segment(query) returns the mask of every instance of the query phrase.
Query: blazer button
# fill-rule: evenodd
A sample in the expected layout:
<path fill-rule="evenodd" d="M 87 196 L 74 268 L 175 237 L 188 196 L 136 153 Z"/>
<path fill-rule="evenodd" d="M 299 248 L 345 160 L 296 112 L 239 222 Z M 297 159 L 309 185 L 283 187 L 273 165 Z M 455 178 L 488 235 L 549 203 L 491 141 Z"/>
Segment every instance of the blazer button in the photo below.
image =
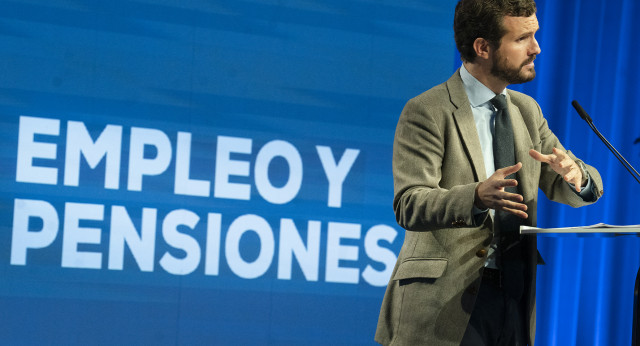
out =
<path fill-rule="evenodd" d="M 458 219 L 454 221 L 453 220 L 452 225 L 454 227 L 461 227 L 465 226 L 465 222 L 464 219 Z"/>
<path fill-rule="evenodd" d="M 481 249 L 476 252 L 476 256 L 481 258 L 486 256 L 487 254 L 487 250 L 483 248 Z"/>

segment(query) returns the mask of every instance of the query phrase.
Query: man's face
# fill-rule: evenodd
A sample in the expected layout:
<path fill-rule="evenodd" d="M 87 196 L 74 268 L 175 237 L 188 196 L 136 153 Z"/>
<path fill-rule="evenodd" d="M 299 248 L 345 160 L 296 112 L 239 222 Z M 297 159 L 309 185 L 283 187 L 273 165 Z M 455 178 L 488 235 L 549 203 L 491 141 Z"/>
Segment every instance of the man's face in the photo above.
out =
<path fill-rule="evenodd" d="M 533 61 L 541 51 L 537 41 L 534 36 L 539 27 L 536 15 L 535 14 L 529 17 L 520 17 L 504 16 L 503 25 L 506 30 L 506 34 L 501 39 L 500 47 L 491 55 L 492 65 L 491 74 L 509 84 L 516 84 L 523 83 L 533 80 L 536 74 Z"/>

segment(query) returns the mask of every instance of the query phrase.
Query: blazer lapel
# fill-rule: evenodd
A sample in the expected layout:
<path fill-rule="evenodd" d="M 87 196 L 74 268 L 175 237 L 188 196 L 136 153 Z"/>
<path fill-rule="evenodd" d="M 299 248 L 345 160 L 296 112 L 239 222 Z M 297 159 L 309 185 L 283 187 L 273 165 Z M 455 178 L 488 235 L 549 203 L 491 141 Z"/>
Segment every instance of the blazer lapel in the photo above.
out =
<path fill-rule="evenodd" d="M 479 181 L 483 181 L 487 179 L 480 142 L 470 104 L 467 96 L 458 70 L 446 83 L 450 96 L 450 101 L 456 108 L 453 113 L 454 118 L 464 146 L 469 154 L 472 166 Z"/>

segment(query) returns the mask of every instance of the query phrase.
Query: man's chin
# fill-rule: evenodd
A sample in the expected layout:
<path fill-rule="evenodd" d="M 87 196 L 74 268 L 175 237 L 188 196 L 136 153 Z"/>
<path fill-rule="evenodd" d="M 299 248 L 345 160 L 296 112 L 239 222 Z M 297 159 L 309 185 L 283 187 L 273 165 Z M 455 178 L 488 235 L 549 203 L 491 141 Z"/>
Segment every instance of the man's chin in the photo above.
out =
<path fill-rule="evenodd" d="M 491 74 L 496 77 L 510 84 L 520 84 L 528 82 L 534 79 L 536 75 L 536 72 L 534 66 L 521 66 L 520 70 L 512 69 L 502 69 L 496 68 L 492 69 Z"/>
<path fill-rule="evenodd" d="M 536 73 L 535 69 L 531 68 L 531 70 L 524 74 L 523 78 L 524 82 L 528 82 L 532 80 L 536 77 Z"/>
<path fill-rule="evenodd" d="M 536 72 L 534 68 L 529 68 L 531 69 L 525 69 L 521 70 L 517 77 L 510 81 L 510 84 L 519 84 L 526 83 L 533 80 L 536 76 Z"/>
<path fill-rule="evenodd" d="M 521 73 L 522 74 L 526 75 L 528 77 L 530 76 L 532 80 L 536 75 L 535 66 L 529 66 L 527 65 L 522 68 Z"/>

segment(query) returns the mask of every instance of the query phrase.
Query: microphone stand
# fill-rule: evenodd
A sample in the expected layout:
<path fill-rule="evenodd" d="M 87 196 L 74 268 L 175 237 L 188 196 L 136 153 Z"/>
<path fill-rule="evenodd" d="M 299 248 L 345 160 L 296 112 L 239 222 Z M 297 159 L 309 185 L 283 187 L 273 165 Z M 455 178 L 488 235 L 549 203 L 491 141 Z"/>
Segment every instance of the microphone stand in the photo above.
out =
<path fill-rule="evenodd" d="M 572 100 L 572 104 L 582 119 L 586 121 L 591 128 L 607 147 L 622 164 L 625 168 L 634 178 L 639 183 L 640 183 L 639 179 L 640 175 L 630 163 L 619 153 L 597 129 L 593 123 L 590 116 L 584 110 L 576 100 Z M 633 320 L 632 329 L 632 346 L 638 346 L 640 339 L 640 335 L 638 335 L 640 331 L 640 309 L 638 305 L 639 303 L 640 279 L 640 268 L 636 278 L 634 293 Z"/>
<path fill-rule="evenodd" d="M 595 126 L 591 118 L 576 100 L 573 100 L 571 103 L 583 120 L 585 120 L 590 127 L 601 140 L 620 162 L 640 185 L 640 174 L 611 144 L 600 132 Z"/>

